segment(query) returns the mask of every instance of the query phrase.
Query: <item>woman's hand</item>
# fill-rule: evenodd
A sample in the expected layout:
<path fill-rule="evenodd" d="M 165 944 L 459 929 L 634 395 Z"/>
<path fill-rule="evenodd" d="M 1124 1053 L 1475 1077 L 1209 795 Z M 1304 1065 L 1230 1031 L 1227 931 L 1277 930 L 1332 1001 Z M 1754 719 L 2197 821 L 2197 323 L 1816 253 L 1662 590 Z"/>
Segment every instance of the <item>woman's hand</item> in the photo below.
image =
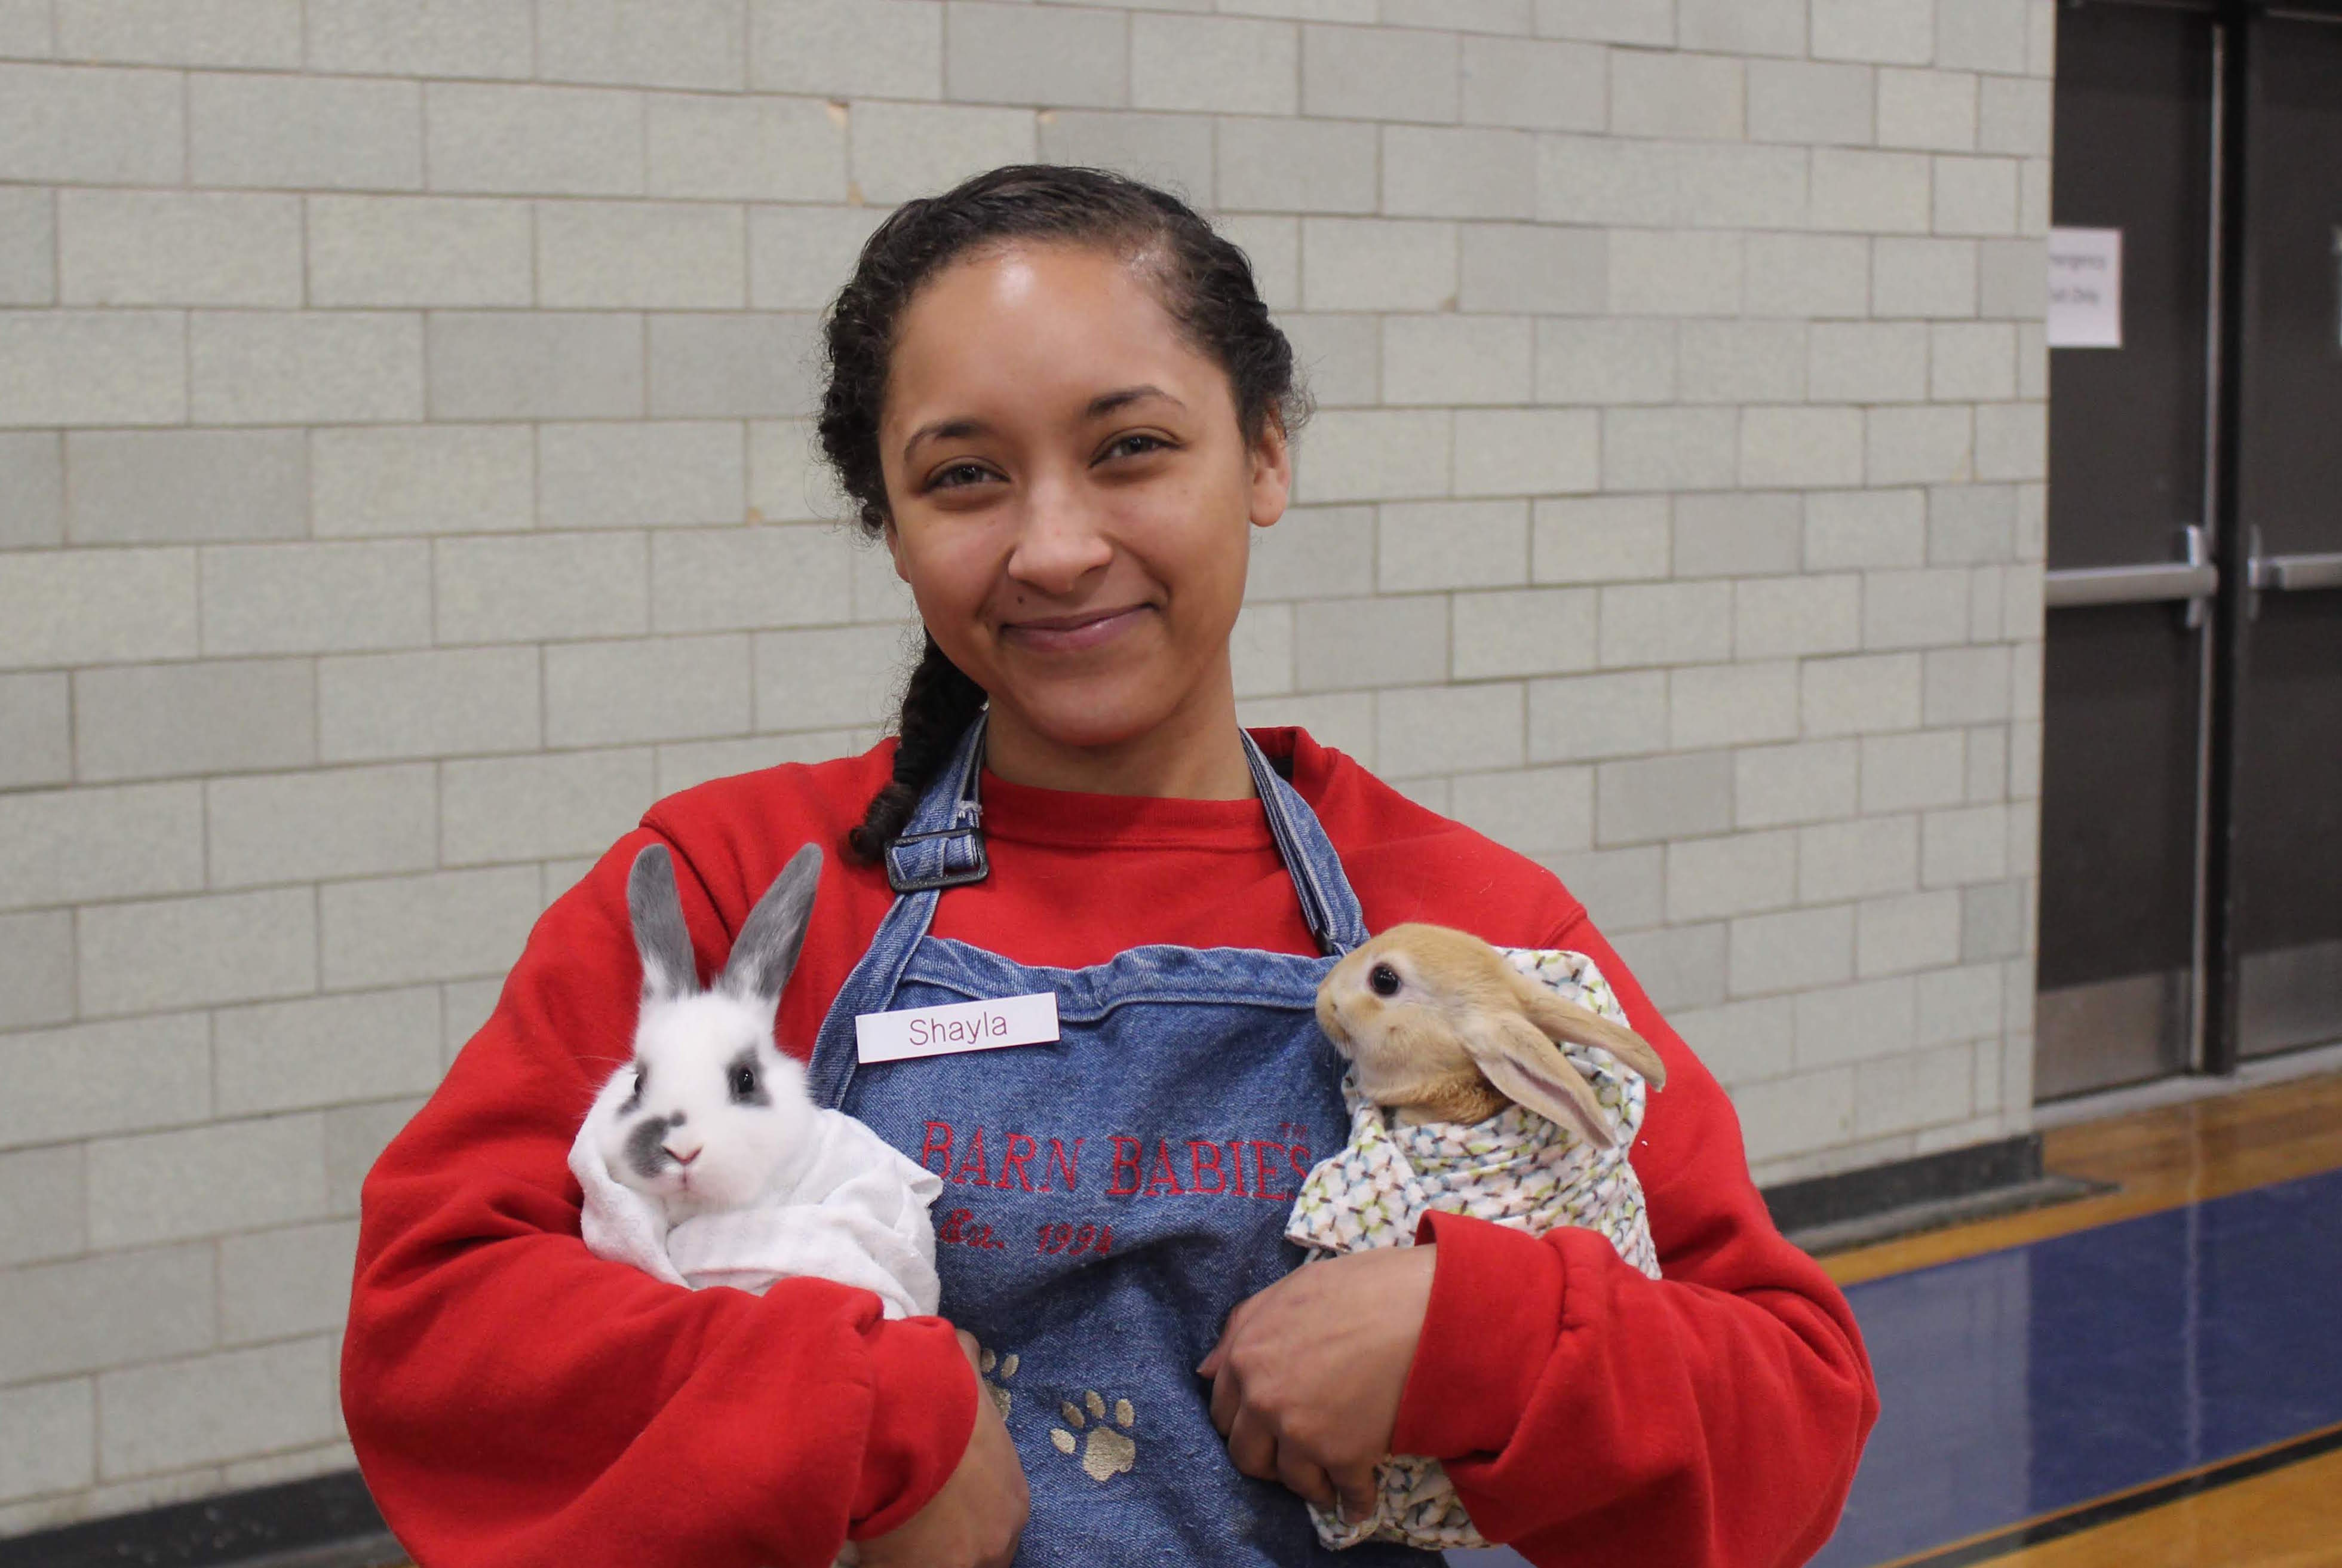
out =
<path fill-rule="evenodd" d="M 1360 1518 L 1376 1505 L 1376 1464 L 1386 1453 L 1427 1306 L 1436 1248 L 1426 1245 L 1372 1250 L 1314 1261 L 1238 1304 L 1197 1373 L 1213 1380 L 1210 1412 L 1240 1473 L 1279 1482 L 1306 1499 Z"/>
<path fill-rule="evenodd" d="M 991 1398 L 979 1391 L 975 1424 L 963 1456 L 944 1486 L 911 1518 L 895 1530 L 860 1543 L 861 1568 L 1008 1568 L 1029 1513 L 1029 1489 L 1004 1422 Z M 979 1353 L 975 1336 L 962 1330 L 956 1337 L 975 1373 Z"/>

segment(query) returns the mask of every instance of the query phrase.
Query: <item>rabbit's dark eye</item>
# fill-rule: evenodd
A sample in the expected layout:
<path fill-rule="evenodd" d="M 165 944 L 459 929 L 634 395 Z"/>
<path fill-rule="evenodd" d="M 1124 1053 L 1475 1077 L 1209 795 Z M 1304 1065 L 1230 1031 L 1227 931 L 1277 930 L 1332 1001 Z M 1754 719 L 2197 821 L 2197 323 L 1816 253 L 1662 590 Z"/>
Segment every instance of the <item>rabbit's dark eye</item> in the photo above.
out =
<path fill-rule="evenodd" d="M 745 1099 L 753 1094 L 756 1087 L 756 1074 L 752 1066 L 739 1065 L 733 1071 L 731 1081 L 731 1090 L 736 1098 Z"/>
<path fill-rule="evenodd" d="M 1387 997 L 1396 995 L 1401 988 L 1400 977 L 1395 968 L 1387 963 L 1376 964 L 1368 975 L 1371 987 L 1377 995 Z"/>

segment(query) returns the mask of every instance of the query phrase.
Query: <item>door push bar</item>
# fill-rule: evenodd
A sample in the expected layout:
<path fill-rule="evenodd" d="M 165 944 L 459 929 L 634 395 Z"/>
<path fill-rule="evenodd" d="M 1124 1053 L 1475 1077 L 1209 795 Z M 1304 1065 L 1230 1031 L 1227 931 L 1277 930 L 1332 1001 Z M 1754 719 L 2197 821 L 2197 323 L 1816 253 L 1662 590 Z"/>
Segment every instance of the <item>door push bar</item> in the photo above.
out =
<path fill-rule="evenodd" d="M 2203 527 L 2190 524 L 2182 529 L 2184 559 L 2175 563 L 2056 570 L 2045 572 L 2045 603 L 2049 608 L 2172 601 L 2185 604 L 2186 625 L 2193 629 L 2203 623 L 2207 604 L 2218 591 L 2219 568 L 2208 561 Z"/>
<path fill-rule="evenodd" d="M 2263 555 L 2258 527 L 2250 529 L 2251 554 L 2248 564 L 2247 584 L 2254 593 L 2253 611 L 2257 614 L 2257 593 L 2269 590 L 2298 591 L 2342 588 L 2342 552 L 2284 555 Z"/>

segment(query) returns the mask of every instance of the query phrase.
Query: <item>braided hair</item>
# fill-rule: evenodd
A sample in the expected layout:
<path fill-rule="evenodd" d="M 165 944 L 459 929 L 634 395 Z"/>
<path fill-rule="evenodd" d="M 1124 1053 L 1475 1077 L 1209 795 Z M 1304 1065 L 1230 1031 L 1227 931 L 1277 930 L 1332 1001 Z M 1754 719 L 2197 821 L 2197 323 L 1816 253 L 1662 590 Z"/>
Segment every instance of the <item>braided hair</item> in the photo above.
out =
<path fill-rule="evenodd" d="M 1011 164 L 977 175 L 937 196 L 907 202 L 895 210 L 865 242 L 853 275 L 823 318 L 827 379 L 817 424 L 822 448 L 854 507 L 856 525 L 874 538 L 882 537 L 890 518 L 877 436 L 895 336 L 903 312 L 920 286 L 946 266 L 985 247 L 1026 240 L 1104 248 L 1139 270 L 1190 345 L 1219 364 L 1228 376 L 1241 431 L 1248 443 L 1258 443 L 1274 419 L 1289 436 L 1309 413 L 1290 345 L 1261 300 L 1246 256 L 1177 196 L 1105 169 Z M 893 775 L 848 836 L 849 853 L 867 863 L 879 862 L 987 696 L 928 636 L 901 700 Z"/>

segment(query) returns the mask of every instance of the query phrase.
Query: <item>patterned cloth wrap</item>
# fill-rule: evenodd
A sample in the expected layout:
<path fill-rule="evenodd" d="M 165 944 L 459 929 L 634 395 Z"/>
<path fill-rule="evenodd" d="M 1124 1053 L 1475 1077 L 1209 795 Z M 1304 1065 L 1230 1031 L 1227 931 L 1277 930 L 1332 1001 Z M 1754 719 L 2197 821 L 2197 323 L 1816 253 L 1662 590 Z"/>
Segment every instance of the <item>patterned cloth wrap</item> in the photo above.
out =
<path fill-rule="evenodd" d="M 1598 1102 L 1625 1136 L 1614 1149 L 1595 1149 L 1572 1131 L 1516 1104 L 1478 1124 L 1395 1124 L 1357 1092 L 1354 1073 L 1341 1085 L 1352 1116 L 1352 1137 L 1346 1148 L 1315 1165 L 1301 1188 L 1285 1233 L 1316 1257 L 1376 1247 L 1412 1245 L 1420 1216 L 1427 1210 L 1458 1213 L 1536 1234 L 1566 1224 L 1594 1229 L 1608 1238 L 1623 1260 L 1653 1279 L 1660 1276 L 1639 1183 L 1626 1155 L 1644 1116 L 1646 1090 L 1642 1077 L 1598 1048 L 1564 1042 L 1559 1048 L 1594 1085 Z M 1486 1546 L 1436 1459 L 1393 1455 L 1378 1466 L 1378 1503 L 1372 1516 L 1349 1524 L 1336 1512 L 1308 1504 L 1320 1541 L 1336 1550 L 1376 1539 L 1431 1550 Z M 1609 985 L 1587 956 L 1566 950 L 1497 949 L 1516 969 L 1621 1025 L 1627 1021 Z"/>

